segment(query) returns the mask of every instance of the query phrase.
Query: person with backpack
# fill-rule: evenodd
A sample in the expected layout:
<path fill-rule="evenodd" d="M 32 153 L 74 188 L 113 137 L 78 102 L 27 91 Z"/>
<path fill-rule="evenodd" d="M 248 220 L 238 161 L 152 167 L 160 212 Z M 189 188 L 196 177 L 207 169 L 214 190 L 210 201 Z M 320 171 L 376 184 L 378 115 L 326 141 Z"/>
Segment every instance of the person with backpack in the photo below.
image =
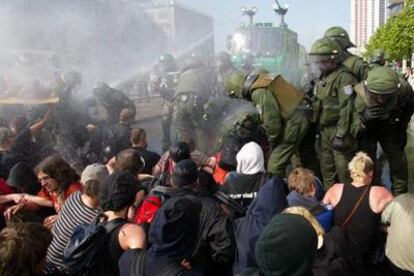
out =
<path fill-rule="evenodd" d="M 169 276 L 174 276 L 178 275 L 182 276 L 201 275 L 190 270 L 189 260 L 193 251 L 194 251 L 198 233 L 199 215 L 201 208 L 200 202 L 195 197 L 179 197 L 167 201 L 158 211 L 149 232 L 149 240 L 151 247 L 147 250 L 134 249 L 126 251 L 119 260 L 120 276 L 142 276 L 146 275 Z"/>
<path fill-rule="evenodd" d="M 101 207 L 105 217 L 107 218 L 105 227 L 107 229 L 112 228 L 112 231 L 109 231 L 105 251 L 100 262 L 104 264 L 105 270 L 100 272 L 102 276 L 106 275 L 114 276 L 119 275 L 118 263 L 119 259 L 124 251 L 129 249 L 140 248 L 142 249 L 146 247 L 146 236 L 144 230 L 139 226 L 128 222 L 127 217 L 128 209 L 133 205 L 139 184 L 135 177 L 129 172 L 116 172 L 107 177 L 104 181 L 100 191 L 99 198 Z"/>
<path fill-rule="evenodd" d="M 99 200 L 102 213 L 96 218 L 92 224 L 82 224 L 75 228 L 68 244 L 63 253 L 63 261 L 65 268 L 65 273 L 69 275 L 90 276 L 94 275 L 105 276 L 115 276 L 119 275 L 118 261 L 125 250 L 139 248 L 146 248 L 146 236 L 144 230 L 139 226 L 128 222 L 127 217 L 128 210 L 134 202 L 138 186 L 138 182 L 130 172 L 115 172 L 104 179 L 99 192 Z"/>
<path fill-rule="evenodd" d="M 85 168 L 81 176 L 81 182 L 83 185 L 83 194 L 79 191 L 75 192 L 69 197 L 64 205 L 52 230 L 53 238 L 51 244 L 48 249 L 45 270 L 45 274 L 53 274 L 59 271 L 64 271 L 63 254 L 65 248 L 68 244 L 71 236 L 75 228 L 83 223 L 91 223 L 100 212 L 99 208 L 99 191 L 102 183 L 108 175 L 108 172 L 105 166 L 100 164 L 91 164 Z"/>

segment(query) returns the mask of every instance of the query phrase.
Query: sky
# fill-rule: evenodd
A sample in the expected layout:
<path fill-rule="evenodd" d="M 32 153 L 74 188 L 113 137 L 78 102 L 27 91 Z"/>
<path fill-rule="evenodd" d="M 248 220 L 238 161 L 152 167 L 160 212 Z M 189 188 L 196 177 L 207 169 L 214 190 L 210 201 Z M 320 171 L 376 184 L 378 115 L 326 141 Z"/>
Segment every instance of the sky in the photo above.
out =
<path fill-rule="evenodd" d="M 349 31 L 350 27 L 350 0 L 278 0 L 282 6 L 289 4 L 289 10 L 285 20 L 289 28 L 297 32 L 299 41 L 303 45 L 308 49 L 316 39 L 322 37 L 325 30 L 331 26 L 340 25 Z M 278 24 L 279 19 L 271 8 L 275 0 L 177 0 L 179 2 L 213 16 L 215 23 L 215 38 L 216 50 L 220 51 L 225 49 L 227 35 L 232 34 L 239 25 L 243 22 L 248 22 L 248 17 L 242 17 L 240 9 L 244 7 L 248 8 L 255 7 L 259 10 L 254 19 L 255 22 L 272 22 Z"/>

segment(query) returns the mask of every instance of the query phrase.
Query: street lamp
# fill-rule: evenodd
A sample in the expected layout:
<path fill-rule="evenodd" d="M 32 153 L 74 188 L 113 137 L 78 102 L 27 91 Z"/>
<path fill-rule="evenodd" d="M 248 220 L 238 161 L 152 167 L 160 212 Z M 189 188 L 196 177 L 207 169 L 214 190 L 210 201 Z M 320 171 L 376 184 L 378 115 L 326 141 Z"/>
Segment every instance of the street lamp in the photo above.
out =
<path fill-rule="evenodd" d="M 252 27 L 253 23 L 253 18 L 257 12 L 257 8 L 255 7 L 249 8 L 251 9 L 247 9 L 244 7 L 241 8 L 242 15 L 247 15 L 249 18 L 250 24 Z"/>
<path fill-rule="evenodd" d="M 275 4 L 273 5 L 273 9 L 277 15 L 281 16 L 280 27 L 285 27 L 288 25 L 285 22 L 284 18 L 286 14 L 288 11 L 288 5 L 285 5 L 285 8 L 281 8 L 283 7 L 279 4 L 278 0 L 275 0 Z"/>

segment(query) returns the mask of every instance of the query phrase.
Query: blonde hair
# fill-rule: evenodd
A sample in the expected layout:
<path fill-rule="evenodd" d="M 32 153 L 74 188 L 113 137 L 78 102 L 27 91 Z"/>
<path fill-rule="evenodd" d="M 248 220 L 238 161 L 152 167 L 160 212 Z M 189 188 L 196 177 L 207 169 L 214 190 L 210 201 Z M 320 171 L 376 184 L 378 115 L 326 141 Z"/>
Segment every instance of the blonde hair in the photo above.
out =
<path fill-rule="evenodd" d="M 294 190 L 298 193 L 302 195 L 307 194 L 313 190 L 311 189 L 315 189 L 315 178 L 314 174 L 311 170 L 299 167 L 295 169 L 289 174 L 288 180 L 289 190 L 293 191 Z"/>
<path fill-rule="evenodd" d="M 284 210 L 283 213 L 286 213 L 299 215 L 305 218 L 309 221 L 316 232 L 318 236 L 323 236 L 325 233 L 324 229 L 322 227 L 315 217 L 305 208 L 303 207 L 289 207 Z"/>
<path fill-rule="evenodd" d="M 368 173 L 373 171 L 374 169 L 374 163 L 370 157 L 364 152 L 361 151 L 356 154 L 348 165 L 348 169 L 352 178 L 360 177 L 361 178 L 365 178 Z"/>

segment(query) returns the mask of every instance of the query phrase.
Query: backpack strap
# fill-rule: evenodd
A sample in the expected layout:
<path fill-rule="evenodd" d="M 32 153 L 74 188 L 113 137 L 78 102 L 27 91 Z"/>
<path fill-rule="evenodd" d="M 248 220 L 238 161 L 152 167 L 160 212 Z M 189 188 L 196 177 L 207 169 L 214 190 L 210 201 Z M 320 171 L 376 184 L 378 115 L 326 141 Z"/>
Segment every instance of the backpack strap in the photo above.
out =
<path fill-rule="evenodd" d="M 362 202 L 363 199 L 367 193 L 370 189 L 370 185 L 368 185 L 362 193 L 358 199 L 352 210 L 346 218 L 340 225 L 340 227 L 344 228 L 349 222 L 355 213 Z M 348 184 L 343 184 L 346 185 Z"/>
<path fill-rule="evenodd" d="M 124 219 L 119 218 L 112 220 L 108 222 L 104 225 L 105 228 L 107 233 L 109 234 L 116 230 L 119 227 L 124 225 L 128 223 L 125 219 Z"/>

